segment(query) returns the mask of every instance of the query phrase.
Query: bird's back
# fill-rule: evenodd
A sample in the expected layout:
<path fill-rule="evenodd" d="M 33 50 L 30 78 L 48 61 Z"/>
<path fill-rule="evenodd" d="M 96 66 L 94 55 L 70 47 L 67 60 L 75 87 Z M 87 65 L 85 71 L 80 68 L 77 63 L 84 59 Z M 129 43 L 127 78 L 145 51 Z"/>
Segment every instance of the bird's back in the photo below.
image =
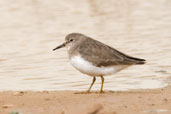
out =
<path fill-rule="evenodd" d="M 86 39 L 82 40 L 82 41 L 79 45 L 77 49 L 81 56 L 86 60 L 92 63 L 96 66 L 104 66 L 121 65 L 129 65 L 140 64 L 144 64 L 145 62 L 145 60 L 129 56 L 105 44 L 91 38 L 87 37 Z"/>

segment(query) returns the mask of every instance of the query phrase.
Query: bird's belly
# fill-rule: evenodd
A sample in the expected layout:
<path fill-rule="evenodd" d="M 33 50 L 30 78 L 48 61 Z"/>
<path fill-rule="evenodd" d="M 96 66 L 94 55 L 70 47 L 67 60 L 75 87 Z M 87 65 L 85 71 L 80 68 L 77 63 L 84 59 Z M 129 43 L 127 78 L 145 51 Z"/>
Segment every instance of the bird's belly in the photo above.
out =
<path fill-rule="evenodd" d="M 70 61 L 71 63 L 75 68 L 81 72 L 90 76 L 101 76 L 110 75 L 119 71 L 127 67 L 128 66 L 122 65 L 118 65 L 106 67 L 99 67 L 95 66 L 91 63 L 87 61 L 83 58 L 80 56 L 73 56 L 75 57 L 71 57 Z"/>

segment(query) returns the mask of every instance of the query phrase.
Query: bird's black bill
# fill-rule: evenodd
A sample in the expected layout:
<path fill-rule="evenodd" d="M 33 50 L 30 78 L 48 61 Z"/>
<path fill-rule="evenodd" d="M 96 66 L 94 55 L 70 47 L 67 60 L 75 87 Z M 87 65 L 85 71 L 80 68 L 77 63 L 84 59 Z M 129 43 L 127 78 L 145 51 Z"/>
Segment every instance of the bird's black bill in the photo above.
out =
<path fill-rule="evenodd" d="M 53 51 L 54 51 L 61 48 L 65 47 L 65 44 L 67 43 L 64 43 L 60 45 L 53 49 Z"/>

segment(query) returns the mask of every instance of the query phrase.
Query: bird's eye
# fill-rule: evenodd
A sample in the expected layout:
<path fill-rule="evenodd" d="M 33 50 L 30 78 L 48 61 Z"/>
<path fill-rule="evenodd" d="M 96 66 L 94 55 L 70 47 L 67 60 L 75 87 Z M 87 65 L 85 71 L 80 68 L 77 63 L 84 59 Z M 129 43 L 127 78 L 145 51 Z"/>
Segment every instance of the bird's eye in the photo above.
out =
<path fill-rule="evenodd" d="M 72 37 L 69 41 L 71 41 L 69 42 L 73 41 Z"/>

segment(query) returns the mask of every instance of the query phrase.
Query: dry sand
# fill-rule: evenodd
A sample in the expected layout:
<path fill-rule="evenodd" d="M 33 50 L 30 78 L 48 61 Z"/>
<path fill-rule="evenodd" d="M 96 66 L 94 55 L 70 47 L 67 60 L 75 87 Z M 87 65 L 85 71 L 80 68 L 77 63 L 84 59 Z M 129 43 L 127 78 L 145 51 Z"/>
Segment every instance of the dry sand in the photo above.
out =
<path fill-rule="evenodd" d="M 171 114 L 171 93 L 170 89 L 171 87 L 166 87 L 168 88 L 153 90 L 138 90 L 123 92 L 108 92 L 101 94 L 95 93 L 95 92 L 88 94 L 75 94 L 75 91 L 55 91 L 51 92 L 47 91 L 39 92 L 28 91 L 24 92 L 11 92 L 13 91 L 5 92 L 0 92 L 0 114 Z"/>

